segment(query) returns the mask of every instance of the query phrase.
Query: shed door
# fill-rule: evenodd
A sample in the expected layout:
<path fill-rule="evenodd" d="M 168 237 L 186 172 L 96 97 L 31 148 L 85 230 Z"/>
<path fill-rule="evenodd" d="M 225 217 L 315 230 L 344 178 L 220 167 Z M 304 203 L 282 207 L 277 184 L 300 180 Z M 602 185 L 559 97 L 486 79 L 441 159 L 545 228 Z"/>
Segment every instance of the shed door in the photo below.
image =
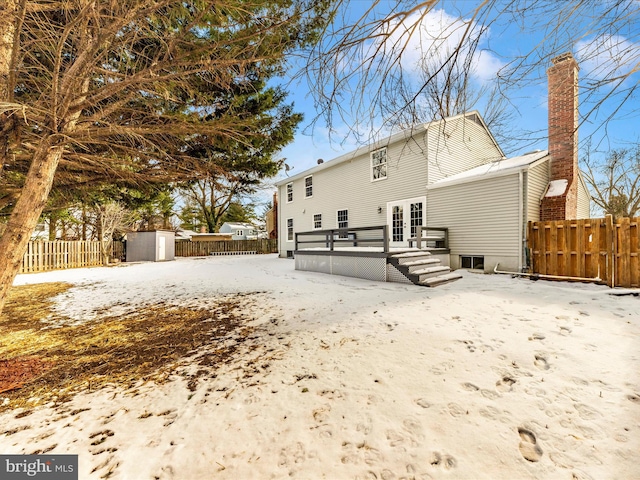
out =
<path fill-rule="evenodd" d="M 166 237 L 162 236 L 159 236 L 158 241 L 158 261 L 162 261 L 166 259 Z"/>
<path fill-rule="evenodd" d="M 410 238 L 416 238 L 421 232 L 420 228 L 424 223 L 426 200 L 425 196 L 393 202 L 387 203 L 387 218 L 389 229 L 389 239 L 391 247 L 408 247 L 408 242 Z"/>

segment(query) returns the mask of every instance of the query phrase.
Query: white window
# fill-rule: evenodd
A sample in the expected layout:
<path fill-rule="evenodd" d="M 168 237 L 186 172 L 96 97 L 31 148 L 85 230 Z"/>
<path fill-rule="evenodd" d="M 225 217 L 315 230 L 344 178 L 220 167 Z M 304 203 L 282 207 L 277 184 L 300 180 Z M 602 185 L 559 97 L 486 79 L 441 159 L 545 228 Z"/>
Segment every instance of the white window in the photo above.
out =
<path fill-rule="evenodd" d="M 294 239 L 293 220 L 294 219 L 290 218 L 288 219 L 287 220 L 287 241 L 293 241 Z"/>
<path fill-rule="evenodd" d="M 321 229 L 322 227 L 322 215 L 320 214 L 314 214 L 313 217 L 313 229 Z"/>
<path fill-rule="evenodd" d="M 387 178 L 387 151 L 386 147 L 371 153 L 371 177 L 372 181 L 375 181 Z"/>
<path fill-rule="evenodd" d="M 313 196 L 313 183 L 312 176 L 307 176 L 309 177 L 305 177 L 305 198 L 308 198 Z"/>
<path fill-rule="evenodd" d="M 289 203 L 293 201 L 293 183 L 289 183 L 286 185 L 287 203 Z"/>
<path fill-rule="evenodd" d="M 243 236 L 244 234 L 243 230 L 237 230 L 236 232 L 236 236 Z"/>

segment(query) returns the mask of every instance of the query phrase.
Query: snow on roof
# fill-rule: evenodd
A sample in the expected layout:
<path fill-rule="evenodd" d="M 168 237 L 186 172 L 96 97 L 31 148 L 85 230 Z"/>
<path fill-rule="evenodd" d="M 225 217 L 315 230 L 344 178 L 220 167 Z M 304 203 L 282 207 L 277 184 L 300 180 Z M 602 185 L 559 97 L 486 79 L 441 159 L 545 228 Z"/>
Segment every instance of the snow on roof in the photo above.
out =
<path fill-rule="evenodd" d="M 547 191 L 544 196 L 547 197 L 551 197 L 560 196 L 564 194 L 566 190 L 568 183 L 568 179 L 561 179 L 557 180 L 550 180 Z"/>
<path fill-rule="evenodd" d="M 232 222 L 234 223 L 229 222 L 225 222 L 225 224 L 229 226 L 230 228 L 235 229 L 255 228 L 256 227 L 252 224 L 248 223 L 244 223 Z"/>
<path fill-rule="evenodd" d="M 468 181 L 477 180 L 481 177 L 493 176 L 499 173 L 505 173 L 511 170 L 517 171 L 527 169 L 530 165 L 547 156 L 548 150 L 538 150 L 523 155 L 493 162 L 488 163 L 457 174 L 442 179 L 433 183 L 427 188 L 436 188 L 442 186 L 458 183 L 464 183 Z"/>

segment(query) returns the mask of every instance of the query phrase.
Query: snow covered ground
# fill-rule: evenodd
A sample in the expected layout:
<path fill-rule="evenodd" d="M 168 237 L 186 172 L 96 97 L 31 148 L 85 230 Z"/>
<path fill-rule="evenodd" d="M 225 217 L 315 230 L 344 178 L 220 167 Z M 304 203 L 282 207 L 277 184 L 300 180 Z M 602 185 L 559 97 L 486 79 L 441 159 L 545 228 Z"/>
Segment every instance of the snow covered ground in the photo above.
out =
<path fill-rule="evenodd" d="M 246 323 L 255 327 L 250 348 L 216 373 L 200 378 L 195 388 L 187 389 L 187 377 L 177 374 L 165 384 L 145 384 L 126 392 L 113 388 L 80 394 L 64 407 L 43 406 L 27 417 L 16 418 L 16 411 L 0 414 L 0 454 L 38 452 L 79 454 L 80 478 L 149 479 L 267 479 L 271 478 L 384 479 L 468 478 L 473 479 L 628 479 L 640 477 L 640 297 L 611 295 L 608 287 L 552 282 L 467 273 L 462 280 L 432 289 L 295 271 L 292 262 L 271 255 L 180 259 L 174 262 L 125 265 L 113 268 L 82 269 L 18 276 L 16 284 L 63 281 L 76 286 L 57 298 L 56 308 L 77 322 L 99 321 L 101 315 L 129 312 L 141 306 L 155 304 L 205 306 L 226 294 L 247 293 Z M 177 369 L 183 373 L 196 367 L 187 362 Z"/>

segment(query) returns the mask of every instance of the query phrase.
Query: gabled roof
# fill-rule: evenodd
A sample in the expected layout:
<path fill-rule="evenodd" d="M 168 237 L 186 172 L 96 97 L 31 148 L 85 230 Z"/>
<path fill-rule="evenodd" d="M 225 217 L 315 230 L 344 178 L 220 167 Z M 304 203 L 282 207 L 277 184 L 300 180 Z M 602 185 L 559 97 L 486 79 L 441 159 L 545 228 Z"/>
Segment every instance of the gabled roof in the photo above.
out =
<path fill-rule="evenodd" d="M 222 225 L 227 225 L 232 229 L 247 229 L 245 228 L 256 229 L 255 225 L 251 224 L 251 223 L 231 222 L 226 222 Z"/>
<path fill-rule="evenodd" d="M 504 157 L 502 150 L 493 136 L 479 113 L 476 110 L 422 124 L 418 124 L 402 131 L 356 149 L 290 177 L 280 180 L 274 184 L 278 187 L 313 174 L 328 168 L 330 168 L 364 154 L 385 146 L 389 146 L 398 142 L 406 140 L 414 136 L 416 133 L 424 131 L 433 126 L 443 122 L 449 122 L 461 118 L 466 118 L 477 123 L 483 127 L 496 147 Z"/>
<path fill-rule="evenodd" d="M 548 157 L 548 150 L 539 150 L 522 155 L 502 160 L 488 163 L 440 180 L 426 187 L 429 189 L 437 188 L 479 180 L 526 170 L 538 162 Z"/>

